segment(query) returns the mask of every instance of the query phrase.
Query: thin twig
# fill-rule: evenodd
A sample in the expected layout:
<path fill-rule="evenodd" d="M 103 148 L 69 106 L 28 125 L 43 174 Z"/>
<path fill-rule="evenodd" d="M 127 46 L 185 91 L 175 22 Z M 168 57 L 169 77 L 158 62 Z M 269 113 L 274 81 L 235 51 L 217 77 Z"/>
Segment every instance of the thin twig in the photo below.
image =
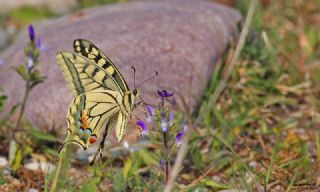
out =
<path fill-rule="evenodd" d="M 183 141 L 181 145 L 174 164 L 170 173 L 168 181 L 165 187 L 164 192 L 169 192 L 171 191 L 177 176 L 180 171 L 180 170 L 182 163 L 182 162 L 185 157 L 188 147 L 189 140 L 191 131 L 190 129 L 185 135 L 184 141 Z"/>
<path fill-rule="evenodd" d="M 208 103 L 205 107 L 200 114 L 206 113 L 216 102 L 225 88 L 230 77 L 232 71 L 235 66 L 238 59 L 240 55 L 240 53 L 243 47 L 247 36 L 249 32 L 249 30 L 255 10 L 257 4 L 257 0 L 251 0 L 249 8 L 244 25 L 243 29 L 242 30 L 233 56 L 231 60 L 229 65 L 227 65 L 225 73 L 223 74 L 223 78 L 219 83 L 214 93 L 210 97 Z M 200 121 L 202 116 L 200 115 L 199 115 L 194 124 L 198 124 Z"/>
<path fill-rule="evenodd" d="M 196 184 L 200 181 L 215 169 L 215 166 L 214 165 L 210 167 L 205 173 L 201 175 L 196 179 L 192 181 L 190 185 L 187 186 L 189 187 L 194 186 Z"/>

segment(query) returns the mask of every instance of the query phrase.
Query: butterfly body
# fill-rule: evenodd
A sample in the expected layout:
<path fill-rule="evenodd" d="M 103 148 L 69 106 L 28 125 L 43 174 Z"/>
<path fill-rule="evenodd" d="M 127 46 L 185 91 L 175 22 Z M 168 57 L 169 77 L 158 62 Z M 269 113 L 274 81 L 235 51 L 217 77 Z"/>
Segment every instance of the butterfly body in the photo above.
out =
<path fill-rule="evenodd" d="M 68 136 L 64 144 L 73 143 L 80 145 L 83 149 L 87 149 L 89 145 L 95 143 L 102 132 L 103 125 L 107 124 L 103 134 L 103 139 L 100 145 L 99 151 L 101 152 L 104 145 L 104 140 L 109 134 L 113 127 L 115 127 L 117 140 L 121 141 L 125 133 L 127 125 L 127 121 L 130 116 L 135 104 L 136 99 L 139 95 L 138 89 L 129 90 L 128 85 L 114 64 L 93 44 L 86 40 L 78 39 L 74 41 L 74 47 L 75 53 L 71 52 L 59 52 L 56 56 L 56 60 L 60 67 L 68 86 L 75 97 L 71 103 L 66 117 L 68 125 Z"/>

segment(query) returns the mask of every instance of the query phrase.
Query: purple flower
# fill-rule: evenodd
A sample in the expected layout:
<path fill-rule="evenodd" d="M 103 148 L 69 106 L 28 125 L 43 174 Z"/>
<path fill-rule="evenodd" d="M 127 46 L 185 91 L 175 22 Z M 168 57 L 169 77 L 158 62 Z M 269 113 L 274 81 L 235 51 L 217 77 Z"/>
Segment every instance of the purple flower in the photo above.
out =
<path fill-rule="evenodd" d="M 187 132 L 188 131 L 188 127 L 189 126 L 185 125 L 182 127 L 184 132 Z"/>
<path fill-rule="evenodd" d="M 161 123 L 161 127 L 163 132 L 166 132 L 167 130 L 167 124 L 165 120 L 162 120 Z"/>
<path fill-rule="evenodd" d="M 174 92 L 170 93 L 166 91 L 168 90 L 160 90 L 162 91 L 158 90 L 158 95 L 163 98 L 168 97 L 170 97 L 174 95 Z"/>
<path fill-rule="evenodd" d="M 146 105 L 146 110 L 148 111 L 149 115 L 154 116 L 155 115 L 155 111 L 154 110 L 150 105 Z"/>
<path fill-rule="evenodd" d="M 146 105 L 146 107 L 145 107 L 148 112 L 147 117 L 146 119 L 147 123 L 151 123 L 152 121 L 151 116 L 154 116 L 155 115 L 155 111 L 154 110 L 150 105 Z"/>
<path fill-rule="evenodd" d="M 164 160 L 161 159 L 159 162 L 159 166 L 162 167 L 164 167 L 164 163 L 165 164 Z"/>
<path fill-rule="evenodd" d="M 34 29 L 32 25 L 30 24 L 28 27 L 29 37 L 31 42 L 34 43 L 35 37 Z"/>
<path fill-rule="evenodd" d="M 162 110 L 161 115 L 161 128 L 163 132 L 166 132 L 167 130 L 167 123 L 165 119 L 165 114 Z"/>
<path fill-rule="evenodd" d="M 173 124 L 174 114 L 175 113 L 171 112 L 169 114 L 169 126 L 171 127 Z"/>
<path fill-rule="evenodd" d="M 163 111 L 161 111 L 161 116 L 163 120 L 165 117 L 165 112 Z"/>
<path fill-rule="evenodd" d="M 142 136 L 146 135 L 148 132 L 148 130 L 144 122 L 140 120 L 139 119 L 136 123 L 136 125 L 140 126 L 142 130 L 141 132 Z"/>
<path fill-rule="evenodd" d="M 29 54 L 29 55 L 27 63 L 27 68 L 29 72 L 32 68 L 34 64 L 33 55 L 31 51 Z"/>
<path fill-rule="evenodd" d="M 147 115 L 146 122 L 148 123 L 152 123 L 152 121 L 151 116 Z"/>
<path fill-rule="evenodd" d="M 185 132 L 181 131 L 177 133 L 179 134 L 176 135 L 176 144 L 179 145 L 181 144 L 182 138 L 184 134 L 184 133 Z"/>

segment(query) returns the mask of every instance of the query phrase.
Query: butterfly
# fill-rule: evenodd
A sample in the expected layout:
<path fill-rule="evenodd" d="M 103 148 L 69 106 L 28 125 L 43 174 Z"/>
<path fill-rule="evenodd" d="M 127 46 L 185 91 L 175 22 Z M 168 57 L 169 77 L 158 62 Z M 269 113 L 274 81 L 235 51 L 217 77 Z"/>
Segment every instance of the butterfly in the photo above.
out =
<path fill-rule="evenodd" d="M 66 144 L 73 143 L 78 144 L 81 148 L 85 150 L 92 144 L 96 142 L 99 136 L 103 133 L 102 141 L 100 142 L 99 149 L 91 163 L 93 163 L 98 153 L 101 155 L 103 150 L 105 140 L 114 126 L 118 142 L 121 141 L 126 131 L 128 118 L 130 117 L 136 101 L 137 97 L 140 97 L 140 91 L 136 88 L 130 90 L 125 80 L 117 68 L 106 55 L 91 42 L 84 39 L 76 39 L 73 44 L 75 52 L 64 51 L 56 53 L 56 60 L 59 65 L 65 79 L 70 90 L 72 91 L 74 98 L 69 107 L 66 118 L 68 126 L 68 135 L 62 147 L 63 148 Z M 102 126 L 106 123 L 106 127 L 102 131 Z"/>

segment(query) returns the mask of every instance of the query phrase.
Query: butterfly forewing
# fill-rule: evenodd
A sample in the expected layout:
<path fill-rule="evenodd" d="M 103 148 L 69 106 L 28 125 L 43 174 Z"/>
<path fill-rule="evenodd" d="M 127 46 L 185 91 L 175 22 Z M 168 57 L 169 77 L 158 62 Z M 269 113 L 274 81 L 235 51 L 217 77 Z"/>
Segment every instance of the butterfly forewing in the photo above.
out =
<path fill-rule="evenodd" d="M 61 52 L 56 55 L 56 59 L 67 82 L 68 87 L 72 92 L 74 96 L 93 90 L 103 89 L 106 90 L 111 90 L 118 91 L 119 89 L 118 85 L 112 80 L 111 76 L 100 67 L 90 61 L 86 58 L 80 55 L 69 52 Z"/>
<path fill-rule="evenodd" d="M 74 48 L 75 52 L 87 58 L 91 61 L 95 63 L 109 73 L 112 77 L 115 82 L 120 88 L 123 93 L 129 90 L 128 86 L 122 75 L 120 73 L 118 69 L 104 53 L 92 43 L 90 41 L 82 39 L 76 39 L 74 42 Z"/>

